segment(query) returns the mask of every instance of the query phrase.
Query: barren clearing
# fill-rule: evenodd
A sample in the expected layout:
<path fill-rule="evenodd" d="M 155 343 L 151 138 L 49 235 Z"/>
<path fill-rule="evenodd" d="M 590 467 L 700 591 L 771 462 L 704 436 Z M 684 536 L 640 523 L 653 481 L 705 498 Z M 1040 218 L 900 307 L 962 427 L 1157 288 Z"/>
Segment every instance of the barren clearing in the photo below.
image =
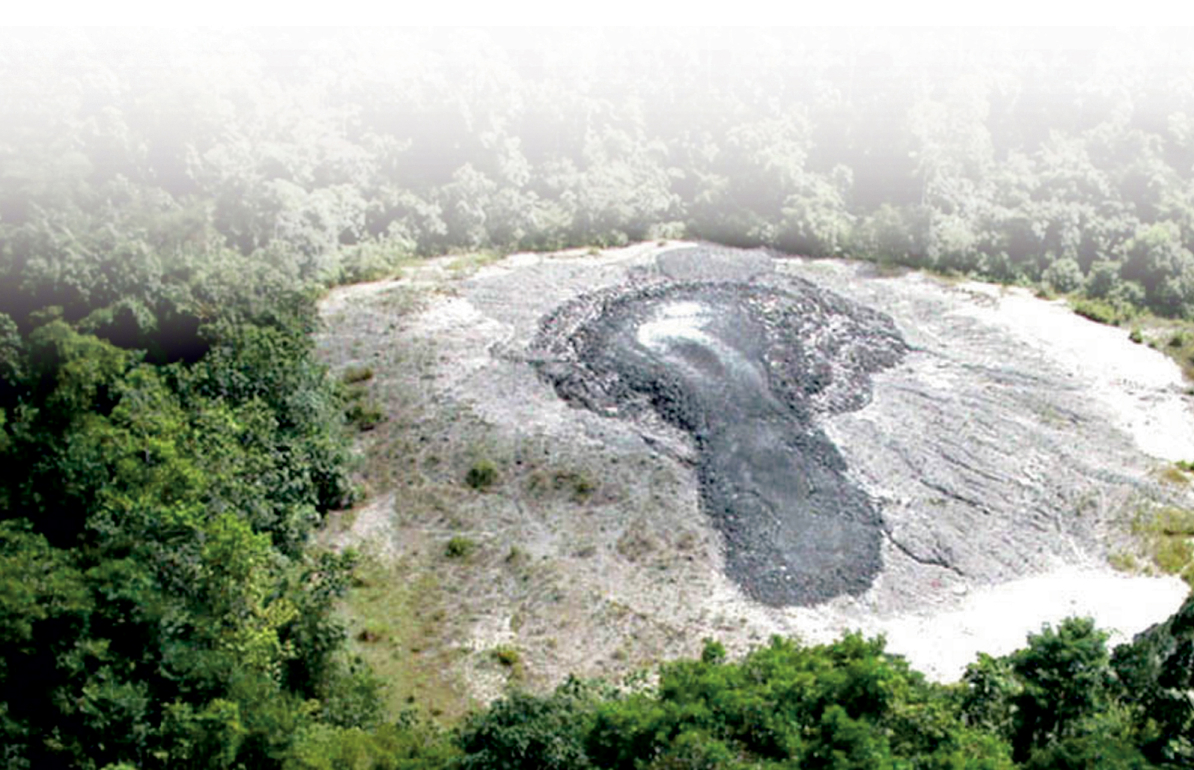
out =
<path fill-rule="evenodd" d="M 718 264 L 752 285 L 782 286 L 791 275 L 889 317 L 909 347 L 899 363 L 872 374 L 869 399 L 856 410 L 812 412 L 813 424 L 840 453 L 849 482 L 866 495 L 882 520 L 881 567 L 867 588 L 806 607 L 755 602 L 726 572 L 724 533 L 701 508 L 698 449 L 691 435 L 650 410 L 613 414 L 569 406 L 536 371 L 530 349 L 545 316 L 575 298 L 600 290 L 670 280 L 657 257 L 683 245 L 642 244 L 595 254 L 515 255 L 483 267 L 435 259 L 396 280 L 338 288 L 324 300 L 320 352 L 333 368 L 370 366 L 370 392 L 388 419 L 360 439 L 368 501 L 329 524 L 327 538 L 369 552 L 386 580 L 423 585 L 423 594 L 393 605 L 349 603 L 348 616 L 356 639 L 371 623 L 382 630 L 356 643 L 383 670 L 437 672 L 404 680 L 402 701 L 431 702 L 435 689 L 451 688 L 462 701 L 494 698 L 512 683 L 546 688 L 571 673 L 617 677 L 700 648 L 702 638 L 716 637 L 738 652 L 777 633 L 821 642 L 850 629 L 887 634 L 890 648 L 936 679 L 955 679 L 978 651 L 1002 654 L 1022 644 L 1025 634 L 1068 615 L 1090 615 L 1123 638 L 1176 611 L 1187 590 L 1179 579 L 1115 572 L 1107 557 L 1140 551 L 1129 530 L 1132 517 L 1159 504 L 1189 504 L 1187 485 L 1161 482 L 1158 472 L 1174 459 L 1194 459 L 1194 418 L 1176 366 L 1156 352 L 1130 342 L 1125 331 L 1098 326 L 1024 292 L 977 284 L 951 284 L 916 273 L 884 274 L 865 264 L 772 257 L 756 252 L 714 251 L 708 278 L 692 265 L 686 281 L 725 280 Z M 478 466 L 495 471 L 486 483 L 466 483 Z M 418 639 L 397 630 L 419 626 Z"/>

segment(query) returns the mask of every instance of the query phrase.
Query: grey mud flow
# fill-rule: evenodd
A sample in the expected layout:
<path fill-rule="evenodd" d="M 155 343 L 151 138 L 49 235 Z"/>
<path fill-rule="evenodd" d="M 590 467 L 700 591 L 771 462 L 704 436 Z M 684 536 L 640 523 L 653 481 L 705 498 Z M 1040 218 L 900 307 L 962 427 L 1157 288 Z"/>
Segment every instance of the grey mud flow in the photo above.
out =
<path fill-rule="evenodd" d="M 539 372 L 568 403 L 627 420 L 641 420 L 650 412 L 693 436 L 702 506 L 726 540 L 726 571 L 752 599 L 774 606 L 815 604 L 842 594 L 865 592 L 881 567 L 882 518 L 874 502 L 848 479 L 844 458 L 817 425 L 817 415 L 861 408 L 870 400 L 870 374 L 898 362 L 907 348 L 890 319 L 806 282 L 776 274 L 769 256 L 702 247 L 666 252 L 657 258 L 655 269 L 633 283 L 580 296 L 545 317 L 531 351 Z"/>

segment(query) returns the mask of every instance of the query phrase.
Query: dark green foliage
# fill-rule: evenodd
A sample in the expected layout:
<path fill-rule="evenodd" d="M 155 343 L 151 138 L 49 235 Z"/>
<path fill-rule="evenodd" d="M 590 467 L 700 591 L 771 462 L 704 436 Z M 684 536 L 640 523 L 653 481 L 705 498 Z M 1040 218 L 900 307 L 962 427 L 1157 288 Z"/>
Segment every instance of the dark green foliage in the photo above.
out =
<path fill-rule="evenodd" d="M 355 770 L 445 770 L 457 767 L 458 752 L 441 729 L 412 718 L 403 718 L 398 722 L 367 731 L 356 727 L 336 728 L 320 725 L 305 730 L 296 737 L 282 764 L 284 770 L 341 770 L 346 767 Z"/>
<path fill-rule="evenodd" d="M 1109 655 L 1105 645 L 1107 634 L 1096 629 L 1090 619 L 1070 618 L 1055 630 L 1047 624 L 1040 633 L 1028 637 L 1029 646 L 1010 655 L 1011 668 L 1022 688 L 1012 701 L 1016 707 L 1014 720 L 1013 745 L 1018 757 L 1026 757 L 1032 747 L 1046 745 L 1077 735 L 1083 721 L 1106 711 L 1112 683 Z"/>
<path fill-rule="evenodd" d="M 1148 757 L 1155 762 L 1180 766 L 1194 764 L 1194 705 L 1188 695 L 1194 687 L 1194 597 L 1190 597 L 1174 616 L 1138 635 L 1133 643 L 1116 648 L 1112 664 L 1122 684 L 1123 699 L 1137 710 L 1137 719 L 1155 724 L 1155 735 L 1147 736 L 1143 747 Z"/>
<path fill-rule="evenodd" d="M 1089 619 L 1069 618 L 1054 629 L 1048 625 L 1028 638 L 1028 646 L 1001 659 L 983 655 L 967 668 L 960 704 L 967 723 L 1001 737 L 1011 743 L 1014 759 L 1028 768 L 1148 768 L 1166 742 L 1158 734 L 1154 717 L 1144 705 L 1157 690 L 1156 656 L 1149 640 L 1118 649 L 1113 667 L 1105 646 L 1106 634 L 1097 630 Z"/>
<path fill-rule="evenodd" d="M 496 465 L 488 459 L 480 459 L 470 467 L 465 476 L 465 484 L 475 490 L 482 491 L 494 485 L 498 480 L 499 475 Z"/>
<path fill-rule="evenodd" d="M 1124 742 L 1093 734 L 1081 737 L 1068 738 L 1045 749 L 1033 753 L 1031 759 L 1023 766 L 1028 770 L 1149 770 L 1155 766 L 1150 764 L 1136 747 Z"/>
<path fill-rule="evenodd" d="M 545 699 L 517 694 L 495 704 L 489 712 L 472 718 L 459 739 L 467 767 L 488 769 L 511 767 L 763 767 L 854 768 L 939 767 L 1010 768 L 1009 749 L 995 736 L 964 726 L 948 688 L 928 684 L 899 659 L 883 653 L 883 642 L 850 635 L 831 645 L 804 647 L 779 639 L 736 663 L 727 663 L 719 644 L 708 643 L 701 660 L 676 662 L 662 666 L 658 688 L 652 693 L 598 698 L 573 681 Z"/>
<path fill-rule="evenodd" d="M 444 553 L 449 558 L 460 559 L 465 558 L 472 554 L 477 548 L 477 544 L 471 539 L 461 536 L 454 536 L 447 541 Z"/>
<path fill-rule="evenodd" d="M 0 320 L 0 460 L 7 469 L 0 483 L 0 613 L 0 729 L 6 767 L 94 767 L 123 762 L 142 768 L 177 766 L 276 766 L 301 730 L 318 726 L 371 727 L 379 723 L 378 683 L 344 656 L 343 631 L 330 614 L 352 567 L 352 559 L 304 553 L 320 514 L 349 497 L 342 396 L 312 356 L 314 307 L 310 293 L 260 260 L 225 251 L 202 253 L 166 246 L 164 258 L 155 249 L 153 231 L 132 226 L 146 211 L 130 206 L 108 212 L 90 210 L 87 197 L 60 200 L 56 209 L 28 210 L 24 221 L 0 223 L 4 303 Z M 49 236 L 69 220 L 75 241 L 67 245 Z"/>
<path fill-rule="evenodd" d="M 580 681 L 571 680 L 549 696 L 541 697 L 517 692 L 495 703 L 486 711 L 469 718 L 461 729 L 458 744 L 464 755 L 460 766 L 468 770 L 522 770 L 527 767 L 543 770 L 582 770 L 591 766 L 585 744 L 594 722 L 594 710 L 598 702 L 597 691 Z"/>

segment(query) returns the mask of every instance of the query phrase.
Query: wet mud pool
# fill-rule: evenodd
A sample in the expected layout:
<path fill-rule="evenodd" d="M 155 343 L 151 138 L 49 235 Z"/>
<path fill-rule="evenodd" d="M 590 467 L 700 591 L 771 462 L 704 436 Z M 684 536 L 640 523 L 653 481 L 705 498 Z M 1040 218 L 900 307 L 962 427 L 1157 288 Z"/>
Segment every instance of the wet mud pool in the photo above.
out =
<path fill-rule="evenodd" d="M 538 371 L 567 402 L 617 419 L 638 420 L 654 415 L 692 436 L 702 507 L 724 538 L 726 571 L 750 598 L 772 606 L 812 605 L 843 594 L 857 595 L 867 590 L 880 570 L 884 522 L 876 503 L 850 479 L 844 458 L 818 425 L 818 416 L 863 408 L 871 397 L 871 374 L 899 363 L 908 347 L 889 318 L 798 278 L 756 282 L 748 270 L 716 271 L 717 253 L 699 247 L 661 255 L 655 280 L 617 286 L 578 296 L 544 318 L 533 346 Z"/>

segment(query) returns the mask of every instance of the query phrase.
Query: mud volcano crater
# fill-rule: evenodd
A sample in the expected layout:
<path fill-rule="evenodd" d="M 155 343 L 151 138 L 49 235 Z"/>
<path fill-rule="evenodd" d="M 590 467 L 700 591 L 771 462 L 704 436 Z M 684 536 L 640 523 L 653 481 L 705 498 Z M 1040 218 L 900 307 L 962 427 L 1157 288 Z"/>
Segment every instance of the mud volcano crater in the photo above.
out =
<path fill-rule="evenodd" d="M 799 278 L 699 270 L 717 255 L 691 249 L 660 257 L 659 272 L 649 278 L 575 297 L 542 319 L 531 349 L 537 370 L 567 402 L 607 416 L 645 423 L 654 415 L 689 434 L 693 440 L 702 507 L 725 538 L 727 572 L 751 598 L 769 605 L 811 605 L 839 595 L 865 592 L 881 568 L 882 516 L 875 502 L 849 478 L 844 458 L 818 425 L 820 415 L 859 409 L 871 400 L 871 374 L 898 362 L 908 347 L 890 319 Z"/>

